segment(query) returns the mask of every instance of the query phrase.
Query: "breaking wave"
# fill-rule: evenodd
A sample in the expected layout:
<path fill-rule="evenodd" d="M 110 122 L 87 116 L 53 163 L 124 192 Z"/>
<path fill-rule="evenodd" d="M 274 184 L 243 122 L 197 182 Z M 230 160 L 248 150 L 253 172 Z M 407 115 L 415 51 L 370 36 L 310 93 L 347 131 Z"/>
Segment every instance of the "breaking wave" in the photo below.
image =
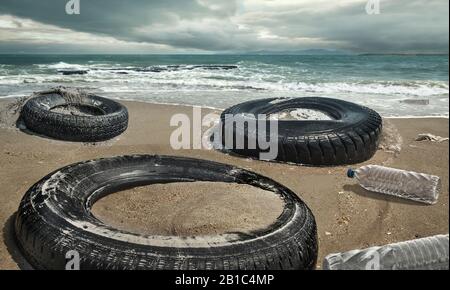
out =
<path fill-rule="evenodd" d="M 109 61 L 94 61 L 74 62 L 64 61 L 42 64 L 20 65 L 0 64 L 0 98 L 11 95 L 25 95 L 31 92 L 60 85 L 87 88 L 102 94 L 118 98 L 148 101 L 168 102 L 200 105 L 223 108 L 241 101 L 257 98 L 280 96 L 324 96 L 345 99 L 375 108 L 388 115 L 448 115 L 449 81 L 441 77 L 436 78 L 411 74 L 410 78 L 402 72 L 379 71 L 373 76 L 368 68 L 370 64 L 358 65 L 352 64 L 347 70 L 342 62 L 337 65 L 302 61 L 275 63 L 245 60 L 227 63 L 203 63 L 199 62 L 184 64 L 142 64 L 135 62 L 123 62 L 114 59 Z M 441 68 L 441 74 L 446 74 Z M 429 69 L 431 77 L 433 71 Z"/>

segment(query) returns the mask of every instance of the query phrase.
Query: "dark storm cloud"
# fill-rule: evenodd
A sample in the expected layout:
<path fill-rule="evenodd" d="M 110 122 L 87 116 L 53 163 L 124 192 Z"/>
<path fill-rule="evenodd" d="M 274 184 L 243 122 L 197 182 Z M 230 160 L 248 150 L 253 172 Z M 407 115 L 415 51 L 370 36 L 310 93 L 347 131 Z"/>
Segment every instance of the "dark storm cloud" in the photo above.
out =
<path fill-rule="evenodd" d="M 448 0 L 430 0 L 426 1 L 410 0 L 397 0 L 393 1 L 380 1 L 381 13 L 377 15 L 368 15 L 364 12 L 366 8 L 358 3 L 338 8 L 331 13 L 327 8 L 322 11 L 307 11 L 301 10 L 270 12 L 265 12 L 248 16 L 244 22 L 255 27 L 272 27 L 272 31 L 276 34 L 288 37 L 295 37 L 300 34 L 304 37 L 320 37 L 332 41 L 340 42 L 343 47 L 357 51 L 384 52 L 406 52 L 410 51 L 439 52 L 448 52 L 448 26 L 449 4 Z"/>
<path fill-rule="evenodd" d="M 132 30 L 137 27 L 144 24 L 147 25 L 155 23 L 169 26 L 178 21 L 185 19 L 195 19 L 207 15 L 220 18 L 228 15 L 234 13 L 233 5 L 223 5 L 218 9 L 212 9 L 205 5 L 201 5 L 202 1 L 190 0 L 134 0 L 130 1 L 118 0 L 99 0 L 91 1 L 80 0 L 81 6 L 81 11 L 80 15 L 67 15 L 65 12 L 65 7 L 68 0 L 1 0 L 0 13 L 9 14 L 21 17 L 28 18 L 44 23 L 85 32 L 101 33 L 111 35 L 117 35 L 124 37 L 134 38 Z"/>
<path fill-rule="evenodd" d="M 448 52 L 448 0 L 381 0 L 381 15 L 367 15 L 365 11 L 366 0 L 349 0 L 337 1 L 239 0 L 230 1 L 212 0 L 135 0 L 131 1 L 115 0 L 81 0 L 81 15 L 66 15 L 65 6 L 68 0 L 1 0 L 0 14 L 6 14 L 21 18 L 28 18 L 37 22 L 101 36 L 110 36 L 124 41 L 162 45 L 174 48 L 214 51 L 296 50 L 310 48 L 336 48 L 362 52 Z"/>

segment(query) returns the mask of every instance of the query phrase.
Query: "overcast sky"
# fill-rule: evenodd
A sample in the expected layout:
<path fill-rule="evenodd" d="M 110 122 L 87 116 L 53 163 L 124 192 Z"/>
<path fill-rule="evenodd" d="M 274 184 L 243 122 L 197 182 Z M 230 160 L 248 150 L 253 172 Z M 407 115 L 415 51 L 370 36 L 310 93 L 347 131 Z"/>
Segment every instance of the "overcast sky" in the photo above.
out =
<path fill-rule="evenodd" d="M 449 15 L 449 0 L 380 0 L 380 14 L 367 15 L 366 4 L 369 0 L 127 0 L 80 0 L 81 8 L 80 15 L 68 15 L 65 11 L 67 0 L 0 0 L 0 53 L 191 53 L 269 51 L 297 51 L 307 49 L 335 49 L 363 53 L 448 53 Z"/>

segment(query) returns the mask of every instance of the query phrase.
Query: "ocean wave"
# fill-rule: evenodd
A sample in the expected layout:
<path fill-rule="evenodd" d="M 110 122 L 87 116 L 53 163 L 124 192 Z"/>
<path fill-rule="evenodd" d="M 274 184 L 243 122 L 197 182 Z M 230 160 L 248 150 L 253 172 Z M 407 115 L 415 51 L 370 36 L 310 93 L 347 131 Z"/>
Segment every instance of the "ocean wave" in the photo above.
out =
<path fill-rule="evenodd" d="M 211 64 L 173 65 L 163 65 L 141 66 L 122 66 L 119 64 L 112 65 L 108 64 L 101 64 L 93 62 L 87 62 L 90 63 L 86 65 L 78 64 L 71 64 L 64 62 L 59 62 L 52 64 L 36 64 L 39 68 L 44 69 L 65 70 L 63 71 L 74 70 L 82 70 L 105 71 L 126 71 L 146 73 L 154 73 L 170 71 L 182 71 L 203 70 L 214 71 L 225 70 L 230 70 L 237 69 L 239 65 L 227 64 Z"/>
<path fill-rule="evenodd" d="M 116 74 L 125 70 L 114 71 L 104 70 L 91 70 L 86 74 L 80 75 L 42 74 L 16 75 L 8 75 L 0 76 L 0 85 L 41 84 L 55 84 L 62 83 L 71 84 L 94 83 L 101 87 L 114 87 L 126 85 L 131 90 L 144 88 L 149 91 L 173 90 L 188 91 L 203 90 L 228 91 L 246 91 L 250 90 L 265 91 L 315 93 L 331 95 L 335 93 L 346 94 L 390 95 L 400 97 L 406 96 L 413 97 L 429 97 L 449 94 L 449 83 L 444 81 L 399 81 L 361 82 L 314 82 L 294 81 L 256 73 L 249 76 L 237 74 L 230 71 L 224 71 L 219 74 L 211 71 L 191 71 L 183 73 L 179 71 L 168 71 L 155 75 L 149 76 L 138 71 L 129 71 L 127 75 Z"/>
<path fill-rule="evenodd" d="M 75 69 L 81 69 L 85 66 L 78 64 L 71 64 L 63 62 L 57 62 L 59 63 L 51 64 L 38 64 L 37 66 L 42 69 L 68 69 L 66 70 Z"/>
<path fill-rule="evenodd" d="M 386 83 L 387 82 L 377 83 L 347 83 L 343 82 L 335 83 L 324 83 L 312 84 L 306 83 L 288 84 L 286 88 L 290 89 L 308 92 L 329 94 L 336 93 L 353 93 L 377 95 L 377 94 L 384 95 L 418 96 L 423 97 L 448 94 L 449 90 L 448 83 L 447 84 L 440 82 L 420 82 L 414 81 L 407 83 L 403 82 L 399 83 L 392 82 Z"/>
<path fill-rule="evenodd" d="M 439 95 L 448 95 L 449 91 L 448 81 L 426 80 L 410 80 L 378 81 L 351 79 L 343 81 L 334 81 L 312 73 L 308 73 L 302 62 L 296 62 L 295 66 L 265 63 L 256 61 L 245 60 L 232 64 L 186 64 L 139 66 L 127 64 L 88 62 L 84 64 L 74 64 L 63 62 L 36 65 L 41 69 L 55 70 L 51 73 L 31 74 L 25 76 L 24 74 L 0 76 L 0 84 L 45 83 L 51 84 L 56 83 L 98 83 L 99 87 L 114 87 L 126 85 L 130 91 L 145 88 L 150 91 L 179 90 L 193 91 L 197 90 L 240 91 L 271 91 L 328 94 L 353 94 L 390 95 L 394 97 L 427 97 Z M 71 72 L 75 73 L 71 75 L 63 75 Z"/>
<path fill-rule="evenodd" d="M 17 61 L 13 57 L 0 65 L 0 97 L 15 94 L 28 94 L 60 85 L 81 88 L 113 98 L 194 105 L 203 105 L 224 108 L 237 103 L 258 98 L 318 96 L 338 98 L 358 103 L 372 108 L 388 116 L 448 114 L 449 98 L 448 57 L 420 57 L 416 58 L 390 57 L 362 57 L 254 56 L 174 56 L 169 58 L 157 56 L 113 56 L 109 57 L 83 56 L 72 57 L 56 56 L 35 56 Z"/>
<path fill-rule="evenodd" d="M 440 95 L 448 95 L 449 91 L 449 87 L 448 82 L 432 81 L 390 82 L 323 82 L 315 83 L 265 80 L 263 76 L 255 75 L 250 78 L 235 76 L 200 74 L 191 74 L 183 77 L 177 74 L 158 77 L 143 77 L 140 75 L 130 76 L 126 78 L 120 78 L 104 79 L 105 75 L 92 76 L 89 81 L 102 80 L 107 83 L 125 83 L 131 86 L 148 86 L 148 90 L 171 90 L 175 89 L 182 90 L 231 90 L 243 91 L 247 90 L 278 91 L 331 94 L 336 93 L 351 93 L 377 95 L 412 96 L 426 97 Z"/>

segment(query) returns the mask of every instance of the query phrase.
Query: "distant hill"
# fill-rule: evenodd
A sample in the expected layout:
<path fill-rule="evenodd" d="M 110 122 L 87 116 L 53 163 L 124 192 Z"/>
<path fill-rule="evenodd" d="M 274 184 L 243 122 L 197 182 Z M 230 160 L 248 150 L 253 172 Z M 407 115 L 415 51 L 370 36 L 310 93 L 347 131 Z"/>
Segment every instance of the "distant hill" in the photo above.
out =
<path fill-rule="evenodd" d="M 347 51 L 330 49 L 306 49 L 308 50 L 286 51 L 271 51 L 267 50 L 251 51 L 244 52 L 238 53 L 239 52 L 227 53 L 217 53 L 220 54 L 231 54 L 252 55 L 353 55 L 353 53 Z"/>
<path fill-rule="evenodd" d="M 385 55 L 396 56 L 447 56 L 450 54 L 446 53 L 363 53 L 357 55 L 364 56 L 381 56 Z"/>
<path fill-rule="evenodd" d="M 301 50 L 291 51 L 286 50 L 282 51 L 274 51 L 264 50 L 241 52 L 225 52 L 227 53 L 220 52 L 214 54 L 235 55 L 294 55 L 344 55 L 367 56 L 387 55 L 402 56 L 408 56 L 439 55 L 448 55 L 448 53 L 437 53 L 433 54 L 423 53 L 356 53 L 348 51 L 335 49 L 309 49 L 305 50 Z"/>

